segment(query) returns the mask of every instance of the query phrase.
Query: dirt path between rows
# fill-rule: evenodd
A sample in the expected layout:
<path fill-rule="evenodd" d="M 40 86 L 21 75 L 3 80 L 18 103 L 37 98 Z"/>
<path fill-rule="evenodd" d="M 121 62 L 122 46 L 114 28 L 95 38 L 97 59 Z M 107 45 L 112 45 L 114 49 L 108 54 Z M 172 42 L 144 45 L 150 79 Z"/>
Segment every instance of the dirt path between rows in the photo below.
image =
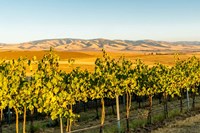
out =
<path fill-rule="evenodd" d="M 165 126 L 154 131 L 151 131 L 151 133 L 200 133 L 200 114 L 197 114 L 197 115 L 187 118 L 184 120 L 177 120 L 173 122 L 172 122 Z"/>

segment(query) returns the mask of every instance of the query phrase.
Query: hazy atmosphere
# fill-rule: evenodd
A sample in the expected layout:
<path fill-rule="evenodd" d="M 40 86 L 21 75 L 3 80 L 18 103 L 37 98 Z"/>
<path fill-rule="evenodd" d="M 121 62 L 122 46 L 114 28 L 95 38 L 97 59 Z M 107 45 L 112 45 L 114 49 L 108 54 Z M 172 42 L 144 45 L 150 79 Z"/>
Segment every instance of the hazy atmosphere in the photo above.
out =
<path fill-rule="evenodd" d="M 200 1 L 196 0 L 173 0 L 31 0 L 33 1 L 27 0 L 0 0 L 0 43 L 19 43 L 36 40 L 54 38 L 72 38 L 91 39 L 96 38 L 119 39 L 137 40 L 148 39 L 168 41 L 200 41 L 200 7 L 199 9 Z"/>

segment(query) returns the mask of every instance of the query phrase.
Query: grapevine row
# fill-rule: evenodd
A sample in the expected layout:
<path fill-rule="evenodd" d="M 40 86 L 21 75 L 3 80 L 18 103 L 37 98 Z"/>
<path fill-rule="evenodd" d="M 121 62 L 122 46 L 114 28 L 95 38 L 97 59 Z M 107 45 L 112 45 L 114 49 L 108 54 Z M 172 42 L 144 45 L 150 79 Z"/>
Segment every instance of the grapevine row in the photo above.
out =
<path fill-rule="evenodd" d="M 66 131 L 69 132 L 71 131 L 72 122 L 80 116 L 73 112 L 73 105 L 81 101 L 86 102 L 90 99 L 95 100 L 100 99 L 102 108 L 101 111 L 100 133 L 102 133 L 105 119 L 105 107 L 104 98 L 116 99 L 118 127 L 119 131 L 120 129 L 119 96 L 126 95 L 126 109 L 127 131 L 129 133 L 129 119 L 132 95 L 134 94 L 138 96 L 148 96 L 149 106 L 148 123 L 151 123 L 152 101 L 152 97 L 158 94 L 162 94 L 164 99 L 165 113 L 165 117 L 168 117 L 167 102 L 169 97 L 179 96 L 181 100 L 183 92 L 192 92 L 194 97 L 197 93 L 197 88 L 200 84 L 200 60 L 194 56 L 185 60 L 181 60 L 177 58 L 175 65 L 172 68 L 162 64 L 156 64 L 152 67 L 150 67 L 139 60 L 132 62 L 123 57 L 117 59 L 111 58 L 103 49 L 103 58 L 96 58 L 94 72 L 83 71 L 78 68 L 74 68 L 72 71 L 68 73 L 59 69 L 59 58 L 51 49 L 49 53 L 44 55 L 44 57 L 40 60 L 36 61 L 36 56 L 31 60 L 24 58 L 20 58 L 17 60 L 0 60 L 0 108 L 1 112 L 0 123 L 0 132 L 2 132 L 1 122 L 2 120 L 3 110 L 7 107 L 14 109 L 16 116 L 16 133 L 19 133 L 18 124 L 18 120 L 19 114 L 23 114 L 24 119 L 23 126 L 23 133 L 26 133 L 26 113 L 28 109 L 33 114 L 35 108 L 39 112 L 49 114 L 52 120 L 59 118 L 60 122 L 61 133 L 63 133 L 63 119 L 67 119 Z M 28 77 L 27 75 L 28 70 L 32 74 Z M 73 63 L 73 60 L 69 60 L 69 63 Z M 37 68 L 33 69 L 36 64 Z"/>

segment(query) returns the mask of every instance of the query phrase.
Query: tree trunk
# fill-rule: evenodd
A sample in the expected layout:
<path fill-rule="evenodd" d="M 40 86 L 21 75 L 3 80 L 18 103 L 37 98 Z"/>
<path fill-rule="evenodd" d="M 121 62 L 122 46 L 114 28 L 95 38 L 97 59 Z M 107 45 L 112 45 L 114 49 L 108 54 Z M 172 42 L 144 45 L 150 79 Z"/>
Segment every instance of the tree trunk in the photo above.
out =
<path fill-rule="evenodd" d="M 164 93 L 164 115 L 165 119 L 168 118 L 168 97 L 166 93 Z"/>
<path fill-rule="evenodd" d="M 125 93 L 122 98 L 123 102 L 123 106 L 125 110 L 126 107 L 126 98 Z"/>
<path fill-rule="evenodd" d="M 150 94 L 149 99 L 149 110 L 148 114 L 147 123 L 150 124 L 152 123 L 152 117 L 151 119 L 152 115 L 151 117 L 152 113 L 152 96 Z"/>
<path fill-rule="evenodd" d="M 0 133 L 2 133 L 2 123 L 3 113 L 3 109 L 1 109 L 1 110 L 0 123 Z"/>
<path fill-rule="evenodd" d="M 18 121 L 18 111 L 15 107 L 14 109 L 16 114 L 16 133 L 19 133 L 19 129 L 18 124 L 19 126 Z"/>
<path fill-rule="evenodd" d="M 86 112 L 86 103 L 84 102 L 83 104 L 84 108 L 84 112 Z"/>
<path fill-rule="evenodd" d="M 111 101 L 112 110 L 112 114 L 115 115 L 114 103 L 113 100 L 109 100 Z"/>
<path fill-rule="evenodd" d="M 130 131 L 129 120 L 130 113 L 131 103 L 131 97 L 132 99 L 131 94 L 127 93 L 126 98 L 126 119 L 127 129 L 127 133 L 131 132 Z"/>
<path fill-rule="evenodd" d="M 195 91 L 192 96 L 193 101 L 192 102 L 192 107 L 194 110 L 195 106 L 195 94 L 196 96 Z"/>
<path fill-rule="evenodd" d="M 1 115 L 0 119 L 3 120 L 3 109 L 1 109 Z"/>
<path fill-rule="evenodd" d="M 120 133 L 121 132 L 120 121 L 120 116 L 119 103 L 119 96 L 117 94 L 116 99 L 116 106 L 117 116 L 117 120 L 118 132 Z"/>
<path fill-rule="evenodd" d="M 104 132 L 103 129 L 105 118 L 105 110 L 104 99 L 102 97 L 101 102 L 102 107 L 101 112 L 101 120 L 100 133 L 103 133 Z"/>
<path fill-rule="evenodd" d="M 69 118 L 67 118 L 67 125 L 66 132 L 69 132 L 69 125 L 70 121 L 69 123 Z"/>
<path fill-rule="evenodd" d="M 181 93 L 180 102 L 180 111 L 182 114 L 183 110 L 183 104 L 182 95 Z"/>
<path fill-rule="evenodd" d="M 72 118 L 68 118 L 67 121 L 67 132 L 71 133 L 69 132 L 71 132 L 72 122 Z M 70 107 L 69 107 L 72 113 L 73 111 L 72 104 L 70 104 Z"/>
<path fill-rule="evenodd" d="M 26 105 L 24 108 L 24 115 L 23 128 L 23 133 L 26 133 Z"/>
<path fill-rule="evenodd" d="M 72 119 L 70 119 L 69 128 L 69 132 L 71 132 L 72 124 Z M 70 104 L 70 109 L 72 113 L 73 111 L 72 104 Z"/>
<path fill-rule="evenodd" d="M 30 124 L 30 132 L 33 133 L 34 133 L 33 124 L 33 116 L 34 110 L 35 109 L 31 110 L 31 116 L 30 121 L 31 119 Z"/>
<path fill-rule="evenodd" d="M 99 119 L 98 106 L 98 102 L 96 98 L 95 103 L 96 115 L 96 119 Z"/>
<path fill-rule="evenodd" d="M 189 91 L 187 87 L 187 93 L 186 91 L 187 95 L 187 110 L 189 113 L 190 107 L 189 94 L 188 90 Z"/>
<path fill-rule="evenodd" d="M 103 129 L 103 125 L 101 125 L 100 128 L 100 133 L 104 133 Z"/>
<path fill-rule="evenodd" d="M 60 115 L 60 127 L 61 133 L 63 133 L 63 126 L 62 117 Z"/>

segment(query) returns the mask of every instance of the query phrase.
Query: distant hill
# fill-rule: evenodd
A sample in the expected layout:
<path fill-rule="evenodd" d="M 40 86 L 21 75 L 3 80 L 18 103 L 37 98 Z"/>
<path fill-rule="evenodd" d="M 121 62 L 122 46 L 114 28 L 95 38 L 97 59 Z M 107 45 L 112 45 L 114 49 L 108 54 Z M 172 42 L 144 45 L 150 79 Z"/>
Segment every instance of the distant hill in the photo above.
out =
<path fill-rule="evenodd" d="M 164 41 L 144 40 L 133 41 L 129 40 L 116 40 L 102 39 L 104 38 L 86 40 L 84 39 L 76 39 L 66 38 L 64 39 L 52 39 L 40 40 L 23 43 L 11 45 L 2 43 L 0 43 L 0 50 L 49 50 L 50 47 L 54 47 L 56 50 L 69 51 L 98 51 L 102 49 L 103 48 L 108 51 L 142 51 L 153 52 L 182 51 L 200 51 L 200 42 L 194 41 L 189 41 L 169 42 Z"/>

